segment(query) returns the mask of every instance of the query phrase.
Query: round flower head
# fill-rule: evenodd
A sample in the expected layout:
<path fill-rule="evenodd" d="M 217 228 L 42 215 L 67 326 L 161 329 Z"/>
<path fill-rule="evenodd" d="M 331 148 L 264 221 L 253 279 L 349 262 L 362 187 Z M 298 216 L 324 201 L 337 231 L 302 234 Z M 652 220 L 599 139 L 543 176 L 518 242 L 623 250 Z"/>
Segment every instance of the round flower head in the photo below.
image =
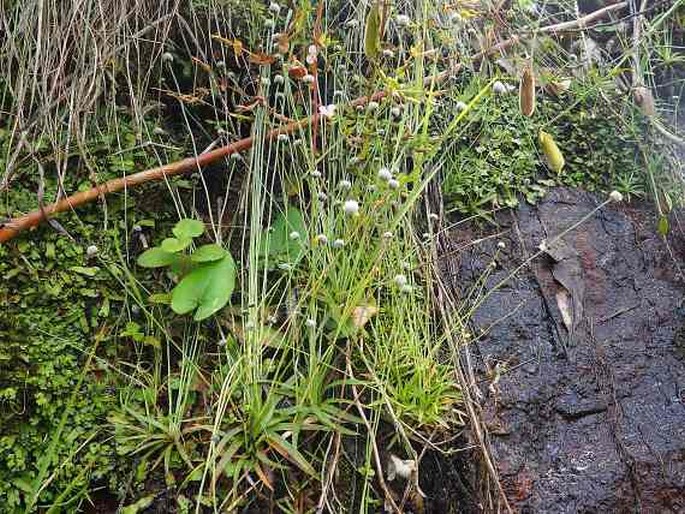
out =
<path fill-rule="evenodd" d="M 389 181 L 393 178 L 391 172 L 387 167 L 383 167 L 379 169 L 378 174 L 378 178 L 385 181 Z"/>
<path fill-rule="evenodd" d="M 397 274 L 393 279 L 395 283 L 398 287 L 401 287 L 407 284 L 407 277 L 403 274 Z"/>
<path fill-rule="evenodd" d="M 285 80 L 284 76 L 280 74 L 276 74 L 274 77 L 274 83 L 279 85 L 283 84 Z"/>
<path fill-rule="evenodd" d="M 503 250 L 506 248 L 506 243 L 503 241 L 499 241 L 497 244 L 498 249 Z"/>
<path fill-rule="evenodd" d="M 281 9 L 279 4 L 274 2 L 271 2 L 269 6 L 269 11 L 273 13 L 274 14 L 279 14 Z"/>
<path fill-rule="evenodd" d="M 334 117 L 336 110 L 336 105 L 334 104 L 328 104 L 330 105 L 323 106 L 319 106 L 319 114 L 328 119 L 332 119 Z"/>
<path fill-rule="evenodd" d="M 382 234 L 383 239 L 389 240 L 387 239 L 392 239 L 394 236 L 393 232 L 389 231 L 387 231 Z"/>
<path fill-rule="evenodd" d="M 506 94 L 510 92 L 514 89 L 514 86 L 504 83 L 500 81 L 495 81 L 492 86 L 492 89 L 495 94 L 502 95 Z"/>
<path fill-rule="evenodd" d="M 332 246 L 333 248 L 338 249 L 344 247 L 345 243 L 343 239 L 337 239 L 333 241 Z"/>
<path fill-rule="evenodd" d="M 94 245 L 89 245 L 86 250 L 86 254 L 89 258 L 93 257 L 98 254 L 98 247 Z"/>
<path fill-rule="evenodd" d="M 320 171 L 318 170 L 314 170 L 311 172 L 311 176 L 314 178 L 320 178 L 322 175 Z"/>
<path fill-rule="evenodd" d="M 329 244 L 328 243 L 328 238 L 324 234 L 320 234 L 316 236 L 316 240 L 318 244 L 325 245 Z"/>
<path fill-rule="evenodd" d="M 458 112 L 462 112 L 468 108 L 466 107 L 468 107 L 466 103 L 462 101 L 458 101 L 455 107 Z"/>
<path fill-rule="evenodd" d="M 618 203 L 623 201 L 623 195 L 618 191 L 615 190 L 610 193 L 609 198 L 612 202 Z"/>
<path fill-rule="evenodd" d="M 316 56 L 318 52 L 318 50 L 317 46 L 312 44 L 308 48 L 308 55 L 314 55 Z"/>
<path fill-rule="evenodd" d="M 387 58 L 391 58 L 394 57 L 394 52 L 390 49 L 385 49 L 384 51 L 383 49 L 382 55 Z"/>
<path fill-rule="evenodd" d="M 292 240 L 298 240 L 300 237 L 300 233 L 296 231 L 292 231 L 289 235 L 289 239 Z"/>
<path fill-rule="evenodd" d="M 352 186 L 352 183 L 348 180 L 341 180 L 338 185 L 339 188 L 345 190 L 350 190 Z"/>
<path fill-rule="evenodd" d="M 288 142 L 289 140 L 289 136 L 286 134 L 279 134 L 277 137 L 278 141 L 281 142 Z"/>
<path fill-rule="evenodd" d="M 379 103 L 374 101 L 370 101 L 367 105 L 367 110 L 371 112 L 372 112 L 376 111 L 379 107 Z"/>
<path fill-rule="evenodd" d="M 388 186 L 392 189 L 398 189 L 400 185 L 399 181 L 395 179 L 392 179 L 388 180 Z"/>
<path fill-rule="evenodd" d="M 359 205 L 357 201 L 353 200 L 348 200 L 344 202 L 343 207 L 344 213 L 349 216 L 353 216 L 358 215 L 359 211 Z"/>
<path fill-rule="evenodd" d="M 312 83 L 315 81 L 315 77 L 313 75 L 309 74 L 305 74 L 302 78 L 302 80 L 303 82 L 311 84 Z"/>
<path fill-rule="evenodd" d="M 439 220 L 439 215 L 435 213 L 430 213 L 428 217 L 429 217 L 430 220 L 435 221 Z"/>
<path fill-rule="evenodd" d="M 395 118 L 399 118 L 401 115 L 401 111 L 400 107 L 396 106 L 394 107 L 392 107 L 391 112 L 390 110 L 392 116 Z"/>
<path fill-rule="evenodd" d="M 240 153 L 236 152 L 235 152 L 231 154 L 231 158 L 234 160 L 240 160 L 241 156 Z"/>
<path fill-rule="evenodd" d="M 174 60 L 174 55 L 169 52 L 164 52 L 161 57 L 162 62 L 168 63 L 172 63 Z"/>
<path fill-rule="evenodd" d="M 307 55 L 305 59 L 306 63 L 310 65 L 315 65 L 313 64 L 317 63 L 318 58 L 316 54 L 311 54 L 311 53 Z"/>
<path fill-rule="evenodd" d="M 405 27 L 409 25 L 411 21 L 410 17 L 408 15 L 402 14 L 398 14 L 396 17 L 396 21 L 397 25 L 401 27 Z"/>

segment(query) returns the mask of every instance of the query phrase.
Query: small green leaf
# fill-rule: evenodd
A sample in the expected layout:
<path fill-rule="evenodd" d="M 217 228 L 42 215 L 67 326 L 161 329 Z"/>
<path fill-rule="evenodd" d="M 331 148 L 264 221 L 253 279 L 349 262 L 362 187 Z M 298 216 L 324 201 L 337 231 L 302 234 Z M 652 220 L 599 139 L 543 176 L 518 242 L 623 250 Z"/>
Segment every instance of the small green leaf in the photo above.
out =
<path fill-rule="evenodd" d="M 659 219 L 657 227 L 657 230 L 660 236 L 665 236 L 668 234 L 669 230 L 669 222 L 667 217 L 663 215 L 659 217 Z"/>
<path fill-rule="evenodd" d="M 96 275 L 100 268 L 96 267 L 88 267 L 78 266 L 74 266 L 69 269 L 74 272 L 85 276 L 92 277 Z"/>
<path fill-rule="evenodd" d="M 192 240 L 191 238 L 168 238 L 163 240 L 161 244 L 161 249 L 166 252 L 171 253 L 175 253 L 183 250 L 191 244 Z"/>
<path fill-rule="evenodd" d="M 197 237 L 203 234 L 204 230 L 204 225 L 202 221 L 193 219 L 182 219 L 176 224 L 172 230 L 173 234 L 180 240 Z"/>
<path fill-rule="evenodd" d="M 226 256 L 227 252 L 221 247 L 215 244 L 208 244 L 200 247 L 192 253 L 191 257 L 191 261 L 196 262 L 207 262 L 216 261 Z"/>
<path fill-rule="evenodd" d="M 171 307 L 178 314 L 185 314 L 196 310 L 194 317 L 196 321 L 205 319 L 224 307 L 228 301 L 235 286 L 235 264 L 231 256 L 228 254 L 223 258 L 217 261 L 202 263 L 183 278 L 179 284 L 173 289 Z"/>
<path fill-rule="evenodd" d="M 172 264 L 177 261 L 177 256 L 158 247 L 154 247 L 147 250 L 138 257 L 137 264 L 142 267 L 151 268 L 164 267 Z"/>

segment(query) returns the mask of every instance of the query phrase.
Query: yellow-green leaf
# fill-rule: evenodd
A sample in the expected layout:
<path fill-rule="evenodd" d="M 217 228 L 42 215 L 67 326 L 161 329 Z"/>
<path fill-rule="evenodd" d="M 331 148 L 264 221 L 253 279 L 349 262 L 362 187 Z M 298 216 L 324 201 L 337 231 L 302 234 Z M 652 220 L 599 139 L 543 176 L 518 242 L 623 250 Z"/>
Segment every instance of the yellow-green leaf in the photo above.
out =
<path fill-rule="evenodd" d="M 663 215 L 661 215 L 658 222 L 657 229 L 658 233 L 662 236 L 666 236 L 668 234 L 669 230 L 669 222 L 667 217 Z"/>
<path fill-rule="evenodd" d="M 364 40 L 364 47 L 366 56 L 369 60 L 374 61 L 376 60 L 380 52 L 381 32 L 381 14 L 379 2 L 374 2 L 370 9 L 366 20 Z"/>
<path fill-rule="evenodd" d="M 540 131 L 539 136 L 539 141 L 548 164 L 551 169 L 557 173 L 561 173 L 565 164 L 565 160 L 561 151 L 551 135 L 543 131 Z"/>

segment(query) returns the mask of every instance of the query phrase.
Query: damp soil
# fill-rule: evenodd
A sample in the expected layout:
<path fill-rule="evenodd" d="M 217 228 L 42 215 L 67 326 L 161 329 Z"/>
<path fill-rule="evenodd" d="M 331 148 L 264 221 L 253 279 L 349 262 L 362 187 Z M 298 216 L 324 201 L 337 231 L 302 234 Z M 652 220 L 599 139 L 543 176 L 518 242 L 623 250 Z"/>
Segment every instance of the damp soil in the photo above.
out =
<path fill-rule="evenodd" d="M 448 248 L 440 263 L 450 275 L 451 285 L 463 299 L 471 295 L 486 272 L 485 292 L 505 280 L 504 285 L 488 296 L 476 310 L 470 329 L 478 339 L 468 347 L 478 382 L 476 389 L 493 456 L 509 503 L 517 513 L 685 512 L 685 284 L 681 270 L 685 265 L 685 238 L 676 212 L 671 219 L 671 234 L 665 239 L 657 234 L 654 207 L 643 203 L 608 204 L 509 279 L 512 272 L 537 251 L 541 240 L 549 242 L 602 203 L 603 198 L 583 191 L 561 188 L 554 190 L 536 206 L 523 205 L 516 210 L 498 214 L 496 226 L 460 225 L 450 233 Z M 474 466 L 469 466 L 452 488 L 456 495 L 460 483 L 473 483 Z M 444 506 L 433 512 L 449 512 L 449 491 L 440 492 Z M 439 472 L 434 480 L 440 484 L 449 474 Z"/>

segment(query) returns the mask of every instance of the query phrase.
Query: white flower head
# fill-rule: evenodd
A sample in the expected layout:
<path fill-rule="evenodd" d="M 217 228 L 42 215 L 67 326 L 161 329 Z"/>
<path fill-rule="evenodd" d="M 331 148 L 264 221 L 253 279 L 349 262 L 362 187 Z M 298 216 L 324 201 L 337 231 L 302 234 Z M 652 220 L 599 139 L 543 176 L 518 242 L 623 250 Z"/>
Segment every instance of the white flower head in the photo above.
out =
<path fill-rule="evenodd" d="M 330 104 L 325 106 L 321 105 L 318 110 L 320 115 L 328 119 L 332 119 L 335 115 L 336 110 L 337 106 L 334 104 Z"/>
<path fill-rule="evenodd" d="M 302 80 L 303 82 L 311 84 L 312 83 L 315 81 L 315 77 L 313 75 L 309 74 L 305 74 L 302 78 Z"/>
<path fill-rule="evenodd" d="M 439 215 L 435 213 L 430 213 L 428 217 L 430 220 L 435 221 L 439 220 Z"/>
<path fill-rule="evenodd" d="M 288 142 L 289 140 L 289 136 L 286 134 L 280 134 L 277 136 L 277 140 L 280 142 Z"/>
<path fill-rule="evenodd" d="M 378 174 L 378 178 L 385 181 L 390 181 L 393 177 L 391 172 L 387 167 L 383 167 L 379 169 Z"/>
<path fill-rule="evenodd" d="M 409 25 L 411 21 L 410 17 L 408 15 L 404 14 L 398 14 L 396 17 L 396 21 L 397 25 L 401 27 L 405 27 Z"/>
<path fill-rule="evenodd" d="M 332 244 L 332 247 L 336 249 L 340 249 L 340 248 L 344 247 L 345 243 L 346 242 L 342 239 L 335 239 Z"/>
<path fill-rule="evenodd" d="M 320 171 L 318 170 L 314 170 L 310 173 L 313 178 L 320 178 L 322 175 Z"/>
<path fill-rule="evenodd" d="M 98 254 L 98 247 L 94 245 L 89 245 L 86 249 L 86 253 L 87 257 L 91 258 Z"/>
<path fill-rule="evenodd" d="M 342 180 L 338 182 L 338 187 L 343 190 L 350 190 L 352 187 L 352 183 L 348 180 Z"/>
<path fill-rule="evenodd" d="M 384 239 L 388 240 L 393 238 L 394 236 L 393 232 L 389 231 L 387 231 L 382 234 L 383 239 Z"/>
<path fill-rule="evenodd" d="M 280 74 L 276 74 L 274 77 L 274 83 L 279 85 L 283 84 L 285 80 L 284 76 Z"/>
<path fill-rule="evenodd" d="M 375 101 L 369 101 L 367 105 L 367 109 L 369 112 L 373 112 L 377 110 L 379 107 L 379 103 Z"/>
<path fill-rule="evenodd" d="M 400 185 L 399 181 L 393 178 L 393 179 L 388 180 L 388 185 L 390 189 L 397 189 L 401 186 Z"/>
<path fill-rule="evenodd" d="M 503 241 L 499 241 L 497 244 L 498 249 L 503 250 L 506 248 L 506 243 Z"/>
<path fill-rule="evenodd" d="M 622 202 L 624 198 L 623 197 L 622 193 L 616 190 L 613 190 L 609 195 L 609 199 L 613 202 L 617 203 Z"/>
<path fill-rule="evenodd" d="M 292 231 L 291 233 L 290 231 L 289 238 L 291 240 L 298 240 L 300 237 L 300 233 L 296 231 Z"/>
<path fill-rule="evenodd" d="M 355 200 L 348 200 L 344 202 L 343 207 L 344 213 L 349 216 L 354 216 L 358 215 L 359 211 L 359 203 Z"/>
<path fill-rule="evenodd" d="M 318 47 L 315 45 L 313 44 L 308 47 L 308 55 L 312 55 L 316 56 L 318 53 Z"/>
<path fill-rule="evenodd" d="M 408 283 L 408 281 L 406 275 L 402 274 L 398 274 L 393 278 L 394 282 L 398 287 L 402 287 L 404 285 Z"/>
<path fill-rule="evenodd" d="M 279 4 L 275 2 L 271 2 L 269 6 L 269 11 L 274 14 L 279 14 L 281 9 L 280 5 Z"/>
<path fill-rule="evenodd" d="M 316 328 L 317 325 L 315 320 L 312 318 L 308 318 L 305 322 L 306 327 L 311 329 Z"/>
<path fill-rule="evenodd" d="M 311 54 L 311 53 L 307 55 L 305 59 L 306 63 L 310 65 L 313 65 L 317 63 L 318 58 L 316 54 Z"/>
<path fill-rule="evenodd" d="M 318 234 L 316 237 L 317 244 L 326 245 L 328 244 L 328 239 L 326 235 L 322 234 Z"/>
<path fill-rule="evenodd" d="M 499 81 L 495 81 L 492 85 L 492 89 L 495 94 L 502 95 L 512 92 L 515 88 L 515 86 Z"/>
<path fill-rule="evenodd" d="M 162 62 L 168 63 L 172 63 L 174 60 L 174 55 L 169 52 L 164 52 L 161 57 Z"/>
<path fill-rule="evenodd" d="M 382 53 L 383 56 L 387 58 L 392 58 L 394 57 L 394 53 L 393 50 L 389 49 L 384 49 Z"/>
<path fill-rule="evenodd" d="M 391 115 L 395 118 L 399 118 L 401 115 L 401 109 L 399 106 L 395 106 L 391 108 Z"/>
<path fill-rule="evenodd" d="M 458 112 L 462 112 L 466 110 L 468 106 L 467 105 L 466 103 L 462 101 L 458 101 L 456 104 L 456 109 Z"/>

